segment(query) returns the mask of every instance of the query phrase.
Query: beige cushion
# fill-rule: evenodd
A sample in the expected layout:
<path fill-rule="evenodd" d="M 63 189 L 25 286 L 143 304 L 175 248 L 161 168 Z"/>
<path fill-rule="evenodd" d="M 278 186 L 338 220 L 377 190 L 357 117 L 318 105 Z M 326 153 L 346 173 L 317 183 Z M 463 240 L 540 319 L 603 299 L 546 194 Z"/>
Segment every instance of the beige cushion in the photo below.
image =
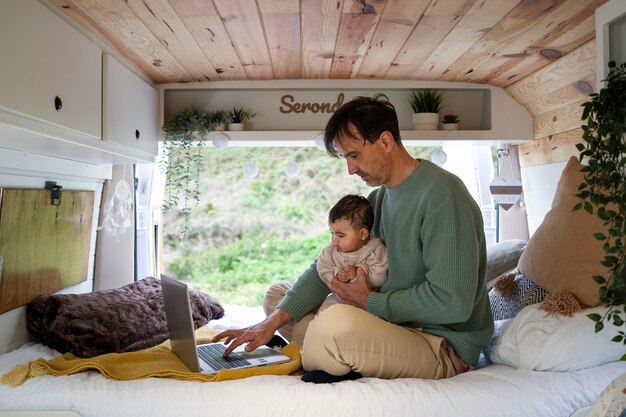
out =
<path fill-rule="evenodd" d="M 607 276 L 608 269 L 600 264 L 604 256 L 602 242 L 594 239 L 593 234 L 599 232 L 607 233 L 602 221 L 595 213 L 592 215 L 583 210 L 572 211 L 573 206 L 582 201 L 576 195 L 580 184 L 584 181 L 584 173 L 580 172 L 582 166 L 576 157 L 571 157 L 561 175 L 551 209 L 546 215 L 543 221 L 530 240 L 520 259 L 518 270 L 551 293 L 558 291 L 571 292 L 582 304 L 592 307 L 599 305 L 599 285 L 592 280 L 593 275 Z"/>

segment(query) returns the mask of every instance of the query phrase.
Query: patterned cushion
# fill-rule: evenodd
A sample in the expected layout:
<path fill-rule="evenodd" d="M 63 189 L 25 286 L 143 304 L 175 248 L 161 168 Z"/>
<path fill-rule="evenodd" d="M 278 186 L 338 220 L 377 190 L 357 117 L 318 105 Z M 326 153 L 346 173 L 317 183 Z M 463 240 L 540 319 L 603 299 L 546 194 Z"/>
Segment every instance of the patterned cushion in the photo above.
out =
<path fill-rule="evenodd" d="M 504 297 L 492 288 L 489 292 L 489 298 L 494 320 L 503 320 L 510 319 L 516 316 L 524 307 L 541 302 L 546 296 L 548 292 L 537 284 L 532 281 L 526 276 L 518 273 L 515 278 L 516 290 L 510 298 Z"/>

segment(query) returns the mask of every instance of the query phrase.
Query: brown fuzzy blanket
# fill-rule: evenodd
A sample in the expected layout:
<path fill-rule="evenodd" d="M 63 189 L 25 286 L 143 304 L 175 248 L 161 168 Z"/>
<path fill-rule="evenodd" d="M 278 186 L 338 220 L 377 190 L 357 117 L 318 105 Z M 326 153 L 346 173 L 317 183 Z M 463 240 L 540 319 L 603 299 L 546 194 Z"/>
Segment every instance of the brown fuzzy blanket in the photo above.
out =
<path fill-rule="evenodd" d="M 37 341 L 64 353 L 69 352 L 81 357 L 91 357 L 106 353 L 134 351 L 154 346 L 163 342 L 169 337 L 164 309 L 164 304 L 160 280 L 149 277 L 119 288 L 83 294 L 57 294 L 41 296 L 30 303 L 27 308 L 27 327 Z M 219 302 L 207 294 L 190 290 L 190 297 L 193 317 L 196 328 L 205 324 L 212 319 L 220 319 L 225 312 Z"/>

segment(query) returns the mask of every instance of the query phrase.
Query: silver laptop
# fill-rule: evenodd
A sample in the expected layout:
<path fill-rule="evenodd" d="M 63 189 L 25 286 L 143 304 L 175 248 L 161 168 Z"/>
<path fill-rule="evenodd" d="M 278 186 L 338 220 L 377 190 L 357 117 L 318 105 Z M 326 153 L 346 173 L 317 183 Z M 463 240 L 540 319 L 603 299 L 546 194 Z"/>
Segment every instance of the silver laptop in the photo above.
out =
<path fill-rule="evenodd" d="M 162 274 L 161 279 L 167 321 L 172 350 L 178 357 L 191 371 L 212 374 L 222 369 L 237 369 L 279 363 L 289 361 L 290 358 L 268 347 L 260 347 L 251 352 L 245 352 L 243 346 L 238 346 L 226 359 L 222 355 L 227 346 L 222 343 L 212 343 L 201 345 L 196 344 L 192 314 L 190 304 L 188 288 L 186 284 Z"/>

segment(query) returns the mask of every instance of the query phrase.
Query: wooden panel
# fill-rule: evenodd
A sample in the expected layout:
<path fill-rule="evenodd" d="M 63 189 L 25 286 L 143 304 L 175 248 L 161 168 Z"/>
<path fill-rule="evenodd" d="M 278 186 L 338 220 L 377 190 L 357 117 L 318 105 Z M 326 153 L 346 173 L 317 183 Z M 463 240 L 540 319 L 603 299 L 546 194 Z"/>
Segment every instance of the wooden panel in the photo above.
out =
<path fill-rule="evenodd" d="M 428 4 L 428 0 L 422 0 L 418 2 L 412 1 L 399 1 L 389 2 L 384 9 L 381 17 L 361 65 L 359 69 L 358 78 L 376 78 L 381 79 L 387 71 L 389 67 L 389 63 L 392 62 L 404 44 L 422 15 L 424 11 L 424 7 Z M 448 0 L 445 4 L 452 3 L 452 1 Z"/>
<path fill-rule="evenodd" d="M 373 13 L 363 13 L 362 4 L 350 1 L 345 2 L 335 48 L 331 70 L 330 78 L 346 79 L 355 78 L 371 40 L 385 5 L 386 1 L 376 0 L 368 3 L 376 11 Z"/>
<path fill-rule="evenodd" d="M 581 105 L 588 100 L 584 99 L 561 107 L 555 110 L 550 111 L 534 117 L 533 122 L 534 137 L 535 139 L 544 137 L 580 127 L 583 123 L 581 119 L 582 113 L 582 109 Z"/>
<path fill-rule="evenodd" d="M 126 3 L 132 11 L 159 41 L 184 68 L 194 81 L 209 81 L 218 79 L 217 72 L 198 45 L 181 19 L 170 5 L 167 0 L 127 0 Z"/>
<path fill-rule="evenodd" d="M 552 48 L 564 55 L 577 48 L 594 37 L 593 11 L 599 3 L 585 3 L 581 2 L 571 4 L 566 7 L 555 8 L 554 13 L 548 13 L 541 26 L 533 30 L 528 30 L 497 49 L 496 53 L 498 57 L 513 57 L 513 59 L 507 59 L 495 67 L 475 69 L 473 75 L 475 80 L 482 82 L 489 78 L 491 84 L 505 87 L 548 64 L 552 61 L 540 55 L 540 51 L 545 48 Z M 572 28 L 570 32 L 567 28 Z"/>
<path fill-rule="evenodd" d="M 526 53 L 518 59 L 512 59 L 504 66 L 499 67 L 494 73 L 494 77 L 490 79 L 490 83 L 500 86 L 507 86 L 515 82 L 524 78 L 527 74 L 531 74 L 546 66 L 546 62 L 552 62 L 553 60 L 547 59 L 538 52 L 545 48 L 553 49 L 565 56 L 568 51 L 572 51 L 591 40 L 595 39 L 594 18 L 592 14 L 572 29 L 572 30 L 556 33 L 553 40 L 547 39 L 535 40 L 527 49 L 528 53 Z"/>
<path fill-rule="evenodd" d="M 423 16 L 416 26 L 405 44 L 393 61 L 385 75 L 385 78 L 402 80 L 407 79 L 426 79 L 427 70 L 424 66 L 424 62 L 433 52 L 445 34 L 437 29 L 442 25 L 442 19 L 446 23 L 450 22 L 450 18 L 443 18 L 435 16 Z"/>
<path fill-rule="evenodd" d="M 234 80 L 246 78 L 245 72 L 220 16 L 214 8 L 212 3 L 199 0 L 190 1 L 186 0 L 169 0 L 170 4 L 180 17 L 204 54 L 211 63 L 220 80 Z"/>
<path fill-rule="evenodd" d="M 527 55 L 538 52 L 537 49 L 553 39 L 570 26 L 574 26 L 588 17 L 591 10 L 597 7 L 598 3 L 578 2 L 553 2 L 547 4 L 543 2 L 522 2 L 503 19 L 473 48 L 450 68 L 451 72 L 458 74 L 456 80 L 482 83 L 487 82 L 494 83 L 502 73 L 506 72 L 520 60 L 524 59 Z M 515 77 L 509 77 L 505 80 L 501 80 L 504 86 L 525 77 L 528 73 L 520 71 Z M 581 39 L 588 35 L 584 33 L 579 33 Z M 466 75 L 461 75 L 463 67 Z M 570 52 L 564 49 L 563 54 Z"/>
<path fill-rule="evenodd" d="M 556 110 L 566 105 L 579 102 L 582 100 L 589 99 L 588 92 L 581 89 L 579 82 L 585 83 L 592 91 L 595 91 L 596 78 L 594 74 L 591 74 L 579 80 L 576 80 L 560 88 L 555 89 L 525 104 L 532 115 L 537 115 Z"/>
<path fill-rule="evenodd" d="M 262 28 L 261 19 L 256 4 L 255 0 L 215 0 L 214 2 L 223 21 L 233 44 L 239 56 L 248 78 L 252 80 L 274 79 L 274 75 L 269 54 L 265 40 L 265 35 Z"/>
<path fill-rule="evenodd" d="M 333 60 L 333 52 L 340 20 L 343 0 L 309 0 L 302 3 L 301 20 L 302 42 L 301 50 L 302 56 L 302 69 L 304 78 L 311 79 L 320 79 L 329 78 L 331 68 Z"/>
<path fill-rule="evenodd" d="M 71 17 L 75 21 L 88 30 L 102 42 L 113 50 L 117 51 L 131 62 L 153 82 L 157 84 L 168 81 L 156 67 L 150 63 L 148 63 L 137 54 L 127 45 L 114 36 L 94 19 L 86 11 L 76 4 L 75 0 L 50 0 L 50 3 L 61 9 Z"/>
<path fill-rule="evenodd" d="M 583 133 L 581 128 L 577 128 L 565 132 L 538 139 L 518 145 L 519 158 L 521 167 L 526 167 L 566 161 L 572 156 L 578 156 L 579 153 L 575 146 L 578 143 L 582 143 L 582 135 Z"/>
<path fill-rule="evenodd" d="M 94 191 L 63 191 L 60 206 L 50 205 L 50 190 L 0 189 L 0 255 L 3 259 L 3 266 L 0 278 L 0 314 L 31 301 L 40 295 L 54 292 L 66 287 L 86 280 L 88 275 L 89 251 L 92 228 L 92 218 L 94 199 Z"/>
<path fill-rule="evenodd" d="M 80 0 L 80 7 L 96 21 L 112 36 L 131 50 L 145 62 L 153 66 L 163 77 L 171 82 L 190 80 L 191 76 L 170 52 L 129 8 L 125 0 Z"/>
<path fill-rule="evenodd" d="M 302 78 L 300 57 L 301 53 L 300 48 L 300 18 L 298 12 L 294 13 L 266 13 L 262 14 L 268 45 L 275 77 L 282 79 L 297 79 Z"/>
<path fill-rule="evenodd" d="M 464 55 L 472 46 L 477 44 L 492 27 L 518 4 L 518 0 L 487 0 L 474 3 L 470 10 L 462 17 L 460 21 L 442 41 L 435 43 L 436 47 L 422 67 L 425 72 L 424 77 L 430 79 L 453 80 L 457 78 L 450 69 L 454 62 Z M 457 69 L 463 73 L 468 70 L 461 65 Z"/>
<path fill-rule="evenodd" d="M 552 91 L 565 87 L 570 84 L 582 79 L 586 79 L 595 74 L 595 48 L 594 41 L 590 41 L 558 60 L 546 66 L 540 70 L 518 82 L 506 88 L 505 92 L 522 104 L 530 103 L 538 100 L 544 95 Z"/>
<path fill-rule="evenodd" d="M 552 61 L 538 54 L 541 49 L 552 48 L 564 55 L 592 39 L 594 34 L 594 10 L 608 0 L 393 0 L 73 0 L 43 0 L 54 4 L 72 18 L 82 23 L 144 71 L 156 83 L 189 82 L 208 79 L 237 80 L 340 78 L 402 79 L 475 82 L 505 87 L 523 79 Z"/>

